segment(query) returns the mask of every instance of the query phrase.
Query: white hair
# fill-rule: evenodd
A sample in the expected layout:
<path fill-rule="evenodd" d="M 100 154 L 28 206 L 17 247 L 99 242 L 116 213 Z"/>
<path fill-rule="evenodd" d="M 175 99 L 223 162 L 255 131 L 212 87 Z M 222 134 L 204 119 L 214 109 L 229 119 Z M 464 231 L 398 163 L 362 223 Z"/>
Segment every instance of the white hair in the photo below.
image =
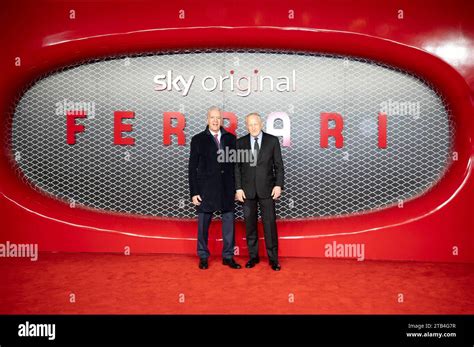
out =
<path fill-rule="evenodd" d="M 257 116 L 260 120 L 261 122 L 262 120 L 261 115 L 256 112 L 251 112 L 253 113 L 248 113 L 250 114 L 246 115 L 245 120 L 247 123 L 248 118 L 252 116 Z"/>
<path fill-rule="evenodd" d="M 221 115 L 222 111 L 219 107 L 215 106 L 211 106 L 207 111 L 207 116 L 209 116 L 210 112 L 214 111 L 218 111 Z"/>

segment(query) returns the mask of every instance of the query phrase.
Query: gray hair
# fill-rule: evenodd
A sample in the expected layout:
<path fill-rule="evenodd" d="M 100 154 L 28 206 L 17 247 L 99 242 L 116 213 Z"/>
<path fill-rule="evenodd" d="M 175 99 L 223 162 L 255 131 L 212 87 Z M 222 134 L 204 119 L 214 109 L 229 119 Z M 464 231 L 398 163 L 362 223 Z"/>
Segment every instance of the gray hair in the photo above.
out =
<path fill-rule="evenodd" d="M 246 123 L 248 119 L 250 116 L 256 116 L 261 119 L 259 120 L 262 121 L 262 118 L 259 113 L 255 112 L 251 112 L 253 113 L 248 113 L 250 114 L 246 115 L 245 119 Z"/>
<path fill-rule="evenodd" d="M 214 111 L 218 111 L 221 115 L 222 111 L 219 107 L 215 106 L 211 106 L 207 111 L 207 116 L 209 116 L 210 112 Z"/>

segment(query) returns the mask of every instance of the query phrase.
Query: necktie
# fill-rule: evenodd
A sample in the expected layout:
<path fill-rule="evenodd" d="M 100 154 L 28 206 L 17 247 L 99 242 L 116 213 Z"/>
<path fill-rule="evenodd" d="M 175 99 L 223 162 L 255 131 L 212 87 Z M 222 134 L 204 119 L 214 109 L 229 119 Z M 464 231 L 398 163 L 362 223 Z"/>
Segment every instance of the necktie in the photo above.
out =
<path fill-rule="evenodd" d="M 258 137 L 253 138 L 255 139 L 254 146 L 254 151 L 257 158 L 258 158 L 259 149 L 258 138 Z"/>
<path fill-rule="evenodd" d="M 216 143 L 218 147 L 219 149 L 220 147 L 220 143 L 218 138 L 218 134 L 215 134 L 214 136 Z"/>

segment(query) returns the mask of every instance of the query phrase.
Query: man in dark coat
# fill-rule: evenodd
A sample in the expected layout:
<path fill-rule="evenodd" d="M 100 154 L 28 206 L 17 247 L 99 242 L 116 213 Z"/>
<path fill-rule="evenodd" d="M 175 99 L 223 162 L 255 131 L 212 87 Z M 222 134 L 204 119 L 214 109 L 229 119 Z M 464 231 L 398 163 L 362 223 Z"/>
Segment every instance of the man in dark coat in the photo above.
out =
<path fill-rule="evenodd" d="M 198 217 L 198 232 L 197 253 L 200 259 L 199 269 L 207 269 L 209 253 L 208 244 L 208 231 L 214 212 L 218 211 L 222 213 L 223 255 L 223 264 L 235 269 L 242 267 L 233 260 L 234 248 L 234 206 L 235 190 L 234 163 L 218 160 L 218 150 L 236 150 L 236 137 L 222 127 L 222 118 L 220 109 L 212 106 L 208 111 L 206 129 L 192 138 L 189 165 L 189 183 L 192 202 L 197 207 Z"/>
<path fill-rule="evenodd" d="M 249 134 L 238 139 L 237 146 L 238 151 L 244 150 L 253 152 L 257 157 L 256 166 L 248 162 L 238 162 L 235 166 L 236 190 L 236 199 L 243 203 L 244 216 L 246 227 L 246 236 L 249 254 L 250 258 L 246 265 L 247 269 L 259 264 L 257 222 L 259 205 L 261 210 L 266 248 L 270 265 L 273 270 L 280 271 L 281 267 L 278 261 L 278 239 L 276 223 L 275 202 L 280 196 L 283 188 L 284 171 L 279 138 L 262 131 L 262 119 L 257 113 L 251 113 L 246 118 L 246 124 Z"/>

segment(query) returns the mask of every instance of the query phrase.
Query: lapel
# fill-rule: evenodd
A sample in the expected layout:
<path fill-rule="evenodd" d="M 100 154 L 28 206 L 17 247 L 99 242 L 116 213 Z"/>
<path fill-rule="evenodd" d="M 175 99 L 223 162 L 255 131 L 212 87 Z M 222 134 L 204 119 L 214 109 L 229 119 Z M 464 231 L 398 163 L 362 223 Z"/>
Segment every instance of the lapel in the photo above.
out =
<path fill-rule="evenodd" d="M 262 138 L 259 153 L 257 159 L 257 165 L 262 155 L 262 151 L 268 146 L 266 138 L 266 132 L 265 134 L 262 130 Z M 251 143 L 252 137 L 249 132 L 249 134 L 245 136 L 247 137 L 246 141 L 246 145 L 245 143 L 247 149 L 251 151 L 252 147 Z"/>
<path fill-rule="evenodd" d="M 262 131 L 262 136 L 261 147 L 259 151 L 259 153 L 257 159 L 257 165 L 260 159 L 261 159 L 262 153 L 266 148 L 267 144 L 266 138 L 266 134 Z"/>
<path fill-rule="evenodd" d="M 221 133 L 220 145 L 220 148 L 218 148 L 217 144 L 214 137 L 210 131 L 208 126 L 207 125 L 205 132 L 208 136 L 208 143 L 209 141 L 211 146 L 212 145 L 217 149 L 221 149 L 223 148 L 223 144 L 224 134 L 228 132 L 221 127 L 220 129 Z"/>
<path fill-rule="evenodd" d="M 250 150 L 251 150 L 250 138 L 251 138 L 250 134 L 247 134 L 246 136 L 245 145 L 245 149 Z"/>

